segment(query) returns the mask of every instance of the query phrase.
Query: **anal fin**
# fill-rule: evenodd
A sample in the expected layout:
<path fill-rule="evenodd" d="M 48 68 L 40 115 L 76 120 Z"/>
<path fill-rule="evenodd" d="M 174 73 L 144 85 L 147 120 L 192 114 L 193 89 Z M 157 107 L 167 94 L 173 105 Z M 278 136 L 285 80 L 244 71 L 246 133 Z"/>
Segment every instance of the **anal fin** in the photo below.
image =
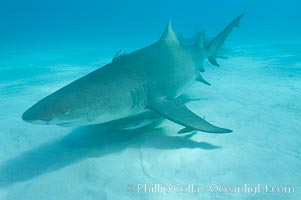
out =
<path fill-rule="evenodd" d="M 198 73 L 196 79 L 196 80 L 209 86 L 212 85 L 202 77 L 200 73 Z"/>
<path fill-rule="evenodd" d="M 176 99 L 171 99 L 161 98 L 154 101 L 149 102 L 147 107 L 163 117 L 170 120 L 174 122 L 182 125 L 188 128 L 205 132 L 219 134 L 224 133 L 228 133 L 232 132 L 231 130 L 215 126 L 206 121 L 188 109 L 181 101 Z"/>
<path fill-rule="evenodd" d="M 216 59 L 216 55 L 215 54 L 210 57 L 208 59 L 211 64 L 215 66 L 220 66 L 217 61 Z"/>

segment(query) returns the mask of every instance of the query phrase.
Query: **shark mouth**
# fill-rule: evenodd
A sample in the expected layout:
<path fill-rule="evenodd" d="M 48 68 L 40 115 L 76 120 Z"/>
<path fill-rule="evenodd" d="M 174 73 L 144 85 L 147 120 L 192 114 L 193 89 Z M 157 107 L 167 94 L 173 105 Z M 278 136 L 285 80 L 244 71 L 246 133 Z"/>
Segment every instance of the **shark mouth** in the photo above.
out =
<path fill-rule="evenodd" d="M 62 123 L 54 123 L 57 125 L 63 127 L 69 127 L 82 126 L 87 125 L 87 121 L 81 120 L 73 120 L 75 121 L 70 121 Z"/>
<path fill-rule="evenodd" d="M 49 124 L 49 122 L 44 120 L 32 120 L 34 121 L 29 121 L 30 123 L 35 124 L 44 125 Z"/>

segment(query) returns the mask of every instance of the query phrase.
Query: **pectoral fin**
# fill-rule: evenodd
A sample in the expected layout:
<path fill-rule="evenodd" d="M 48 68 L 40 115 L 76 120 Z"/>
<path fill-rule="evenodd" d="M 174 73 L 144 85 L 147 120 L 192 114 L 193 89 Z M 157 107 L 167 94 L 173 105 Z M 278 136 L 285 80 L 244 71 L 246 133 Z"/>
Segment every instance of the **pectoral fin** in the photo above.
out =
<path fill-rule="evenodd" d="M 154 101 L 149 102 L 148 107 L 150 109 L 157 113 L 163 117 L 170 120 L 174 122 L 182 125 L 188 128 L 205 132 L 212 133 L 220 134 L 223 133 L 228 133 L 232 132 L 232 131 L 228 129 L 220 128 L 211 124 L 198 116 L 189 110 L 180 100 L 174 99 L 169 99 L 161 98 Z"/>

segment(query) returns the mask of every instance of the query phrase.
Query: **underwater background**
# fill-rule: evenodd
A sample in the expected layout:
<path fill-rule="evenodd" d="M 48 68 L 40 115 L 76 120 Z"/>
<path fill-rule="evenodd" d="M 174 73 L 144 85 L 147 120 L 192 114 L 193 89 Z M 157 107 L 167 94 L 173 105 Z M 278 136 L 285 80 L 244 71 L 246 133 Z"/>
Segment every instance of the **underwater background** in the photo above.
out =
<path fill-rule="evenodd" d="M 0 200 L 30 200 L 37 199 L 50 200 L 143 199 L 300 199 L 301 193 L 301 56 L 301 2 L 296 0 L 276 1 L 242 0 L 213 1 L 176 1 L 166 0 L 140 1 L 136 0 L 124 1 L 108 1 L 96 0 L 76 1 L 0 0 L 0 165 Z M 208 37 L 213 37 L 237 16 L 245 12 L 239 29 L 235 29 L 226 43 L 220 60 L 221 67 L 215 67 L 206 62 L 204 77 L 212 84 L 210 87 L 196 82 L 185 94 L 189 98 L 196 99 L 186 104 L 190 109 L 212 122 L 231 129 L 233 133 L 222 135 L 216 135 L 201 132 L 181 135 L 176 134 L 181 126 L 166 120 L 156 126 L 142 128 L 134 130 L 115 130 L 110 125 L 75 128 L 66 128 L 54 126 L 33 125 L 22 121 L 21 116 L 24 111 L 37 101 L 74 80 L 81 77 L 111 61 L 115 54 L 120 50 L 131 52 L 157 41 L 171 18 L 175 32 L 190 37 L 196 29 L 205 30 Z M 235 186 L 246 186 L 247 191 L 232 191 Z M 145 184 L 150 190 L 137 192 L 137 187 Z M 177 191 L 164 192 L 166 188 L 176 185 Z M 199 187 L 200 191 L 193 191 L 193 185 Z M 269 191 L 263 190 L 266 185 Z"/>

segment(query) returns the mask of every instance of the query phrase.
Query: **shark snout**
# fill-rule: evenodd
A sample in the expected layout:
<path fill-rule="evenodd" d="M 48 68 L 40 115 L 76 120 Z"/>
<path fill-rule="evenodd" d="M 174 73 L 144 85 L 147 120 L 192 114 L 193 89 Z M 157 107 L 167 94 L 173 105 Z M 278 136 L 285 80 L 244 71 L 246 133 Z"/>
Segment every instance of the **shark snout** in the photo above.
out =
<path fill-rule="evenodd" d="M 22 118 L 23 121 L 34 124 L 39 124 L 43 125 L 45 124 L 49 124 L 50 120 L 51 120 L 50 118 L 42 117 L 41 118 L 41 114 L 42 113 L 36 112 L 31 108 L 27 110 L 23 113 Z"/>

